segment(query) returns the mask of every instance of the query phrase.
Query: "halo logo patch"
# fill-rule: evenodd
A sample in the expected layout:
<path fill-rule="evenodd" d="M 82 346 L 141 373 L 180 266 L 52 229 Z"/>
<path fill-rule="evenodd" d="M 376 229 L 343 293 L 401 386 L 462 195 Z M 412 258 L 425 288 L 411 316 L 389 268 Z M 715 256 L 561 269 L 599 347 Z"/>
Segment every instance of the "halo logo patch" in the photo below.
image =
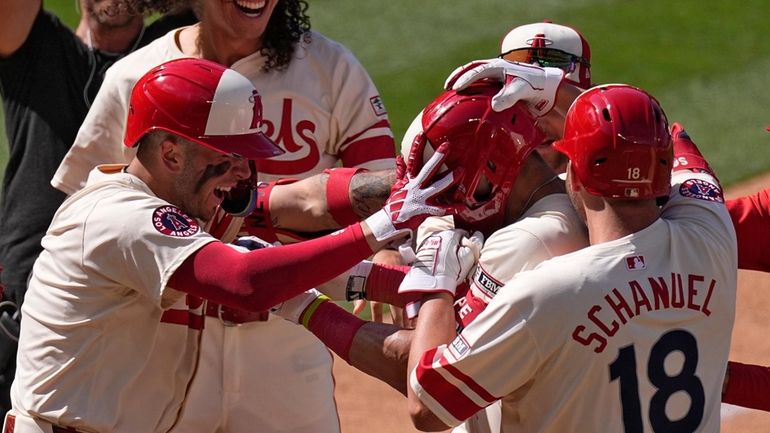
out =
<path fill-rule="evenodd" d="M 154 211 L 152 221 L 153 225 L 157 231 L 165 235 L 176 237 L 189 237 L 197 233 L 200 228 L 197 222 L 188 216 L 178 208 L 174 206 L 169 205 L 159 207 Z"/>
<path fill-rule="evenodd" d="M 719 186 L 704 180 L 698 179 L 688 179 L 680 185 L 680 193 L 682 196 L 720 203 L 724 202 L 723 194 Z"/>

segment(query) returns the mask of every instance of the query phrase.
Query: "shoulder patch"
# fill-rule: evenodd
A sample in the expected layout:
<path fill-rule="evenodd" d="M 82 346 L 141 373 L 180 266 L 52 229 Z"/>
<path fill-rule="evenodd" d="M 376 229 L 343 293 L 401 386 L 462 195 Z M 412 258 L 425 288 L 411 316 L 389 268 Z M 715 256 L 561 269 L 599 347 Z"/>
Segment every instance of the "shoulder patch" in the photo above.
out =
<path fill-rule="evenodd" d="M 723 194 L 721 189 L 719 186 L 707 181 L 700 179 L 688 179 L 681 184 L 679 190 L 680 194 L 685 197 L 693 198 L 720 203 L 724 202 Z"/>
<path fill-rule="evenodd" d="M 177 207 L 170 205 L 158 207 L 153 213 L 152 223 L 157 231 L 165 235 L 175 237 L 189 237 L 197 233 L 200 229 L 198 223 L 187 215 Z"/>
<path fill-rule="evenodd" d="M 378 94 L 377 96 L 371 97 L 370 100 L 374 113 L 378 116 L 382 116 L 387 114 L 387 111 L 381 97 Z"/>

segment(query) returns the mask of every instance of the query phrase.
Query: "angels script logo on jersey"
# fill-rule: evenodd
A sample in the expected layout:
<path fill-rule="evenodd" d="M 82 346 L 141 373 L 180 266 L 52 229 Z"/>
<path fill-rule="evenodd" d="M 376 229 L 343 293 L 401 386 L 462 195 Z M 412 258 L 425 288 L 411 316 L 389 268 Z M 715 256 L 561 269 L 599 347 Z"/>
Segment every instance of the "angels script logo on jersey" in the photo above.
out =
<path fill-rule="evenodd" d="M 315 135 L 317 126 L 314 122 L 305 119 L 294 122 L 293 113 L 293 100 L 284 97 L 280 121 L 276 123 L 267 119 L 262 119 L 263 132 L 287 153 L 276 158 L 260 160 L 257 164 L 258 171 L 266 174 L 281 175 L 293 175 L 307 172 L 313 169 L 320 160 L 320 151 Z M 296 133 L 300 140 L 295 139 Z"/>
<path fill-rule="evenodd" d="M 192 236 L 198 232 L 200 228 L 197 222 L 188 216 L 178 208 L 174 206 L 168 205 L 157 208 L 153 213 L 152 223 L 157 231 L 165 235 L 176 237 L 188 237 Z"/>

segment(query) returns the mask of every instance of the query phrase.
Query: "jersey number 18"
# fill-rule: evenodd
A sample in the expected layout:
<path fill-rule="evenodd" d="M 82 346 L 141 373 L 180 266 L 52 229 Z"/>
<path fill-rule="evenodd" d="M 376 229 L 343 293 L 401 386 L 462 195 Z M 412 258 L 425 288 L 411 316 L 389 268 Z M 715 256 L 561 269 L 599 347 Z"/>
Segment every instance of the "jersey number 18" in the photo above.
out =
<path fill-rule="evenodd" d="M 695 373 L 698 362 L 698 350 L 696 338 L 689 332 L 682 330 L 673 330 L 665 334 L 652 346 L 647 364 L 647 373 L 650 383 L 658 388 L 649 401 L 649 420 L 654 433 L 692 433 L 697 429 L 703 419 L 705 400 L 704 388 L 701 381 Z M 643 433 L 642 411 L 640 401 L 634 344 L 620 348 L 618 356 L 609 366 L 611 382 L 618 379 L 620 384 L 620 393 L 625 433 Z M 682 391 L 690 397 L 690 407 L 685 416 L 677 420 L 671 420 L 666 413 L 666 404 L 673 394 Z M 674 351 L 680 351 L 684 356 L 684 362 L 681 371 L 673 376 L 669 376 L 664 368 L 665 358 Z"/>

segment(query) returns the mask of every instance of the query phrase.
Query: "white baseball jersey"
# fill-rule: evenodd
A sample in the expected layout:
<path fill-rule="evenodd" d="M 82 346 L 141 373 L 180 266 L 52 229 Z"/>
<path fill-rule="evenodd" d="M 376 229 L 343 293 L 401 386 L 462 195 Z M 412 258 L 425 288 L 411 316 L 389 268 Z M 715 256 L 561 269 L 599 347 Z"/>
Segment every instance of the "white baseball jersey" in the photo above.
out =
<path fill-rule="evenodd" d="M 736 236 L 715 180 L 710 175 L 681 172 L 674 175 L 671 199 L 663 210 L 662 217 L 643 230 L 613 241 L 599 244 L 546 261 L 533 270 L 521 273 L 503 287 L 488 306 L 452 343 L 427 351 L 409 380 L 416 394 L 443 422 L 454 426 L 496 400 L 502 399 L 502 432 L 652 432 L 656 431 L 699 432 L 718 432 L 721 388 L 729 350 L 734 314 L 737 271 Z"/>
<path fill-rule="evenodd" d="M 201 230 L 197 222 L 169 203 L 158 198 L 138 177 L 119 172 L 95 176 L 89 186 L 66 200 L 57 212 L 42 243 L 44 249 L 35 264 L 24 304 L 16 374 L 12 392 L 13 407 L 20 415 L 44 419 L 52 423 L 92 431 L 127 432 L 167 432 L 175 423 L 195 368 L 202 311 L 201 302 L 195 302 L 178 317 L 169 317 L 163 312 L 174 304 L 178 307 L 185 303 L 185 295 L 166 286 L 171 275 L 189 255 L 215 239 Z"/>
<path fill-rule="evenodd" d="M 311 32 L 311 42 L 299 42 L 295 56 L 284 71 L 262 72 L 265 58 L 258 52 L 237 61 L 230 67 L 250 79 L 262 96 L 263 112 L 263 131 L 287 153 L 259 164 L 260 180 L 268 181 L 288 177 L 306 177 L 335 166 L 339 160 L 348 167 L 358 166 L 374 170 L 394 168 L 395 148 L 386 110 L 377 90 L 366 72 L 351 52 L 341 45 L 316 32 Z M 175 30 L 116 62 L 107 72 L 104 82 L 78 133 L 75 142 L 63 160 L 51 182 L 54 187 L 70 194 L 82 188 L 91 169 L 97 165 L 107 163 L 129 163 L 136 150 L 125 147 L 122 142 L 132 86 L 146 71 L 168 60 L 187 57 L 176 44 L 175 37 L 180 30 Z"/>
<path fill-rule="evenodd" d="M 272 317 L 267 322 L 252 322 L 228 328 L 216 318 L 205 317 L 206 328 L 201 338 L 201 361 L 188 393 L 182 414 L 173 433 L 225 430 L 230 433 L 251 432 L 258 425 L 261 433 L 339 433 L 339 422 L 333 397 L 332 356 L 323 344 L 302 327 Z M 263 112 L 263 131 L 287 152 L 271 161 L 259 161 L 259 180 L 266 181 L 288 177 L 301 178 L 316 174 L 341 162 L 345 166 L 377 170 L 395 167 L 395 148 L 386 111 L 377 90 L 358 60 L 347 48 L 313 31 L 310 42 L 301 41 L 286 70 L 263 72 L 264 59 L 258 52 L 236 62 L 230 67 L 250 79 L 262 96 Z M 180 30 L 175 30 L 120 60 L 108 70 L 103 84 L 71 148 L 53 178 L 52 185 L 69 194 L 81 188 L 87 172 L 97 164 L 129 161 L 136 152 L 121 144 L 131 89 L 144 72 L 165 61 L 185 56 L 176 44 L 176 35 Z M 221 402 L 212 400 L 211 394 L 224 396 Z M 271 372 L 268 378 L 260 372 Z"/>
<path fill-rule="evenodd" d="M 588 245 L 587 233 L 583 224 L 579 219 L 566 194 L 549 194 L 531 205 L 516 222 L 494 232 L 485 242 L 475 269 L 470 274 L 470 291 L 481 304 L 471 305 L 464 303 L 465 298 L 459 301 L 457 313 L 461 325 L 467 324 L 474 319 L 507 282 L 520 272 L 533 269 L 542 262 L 551 258 L 575 251 Z"/>

